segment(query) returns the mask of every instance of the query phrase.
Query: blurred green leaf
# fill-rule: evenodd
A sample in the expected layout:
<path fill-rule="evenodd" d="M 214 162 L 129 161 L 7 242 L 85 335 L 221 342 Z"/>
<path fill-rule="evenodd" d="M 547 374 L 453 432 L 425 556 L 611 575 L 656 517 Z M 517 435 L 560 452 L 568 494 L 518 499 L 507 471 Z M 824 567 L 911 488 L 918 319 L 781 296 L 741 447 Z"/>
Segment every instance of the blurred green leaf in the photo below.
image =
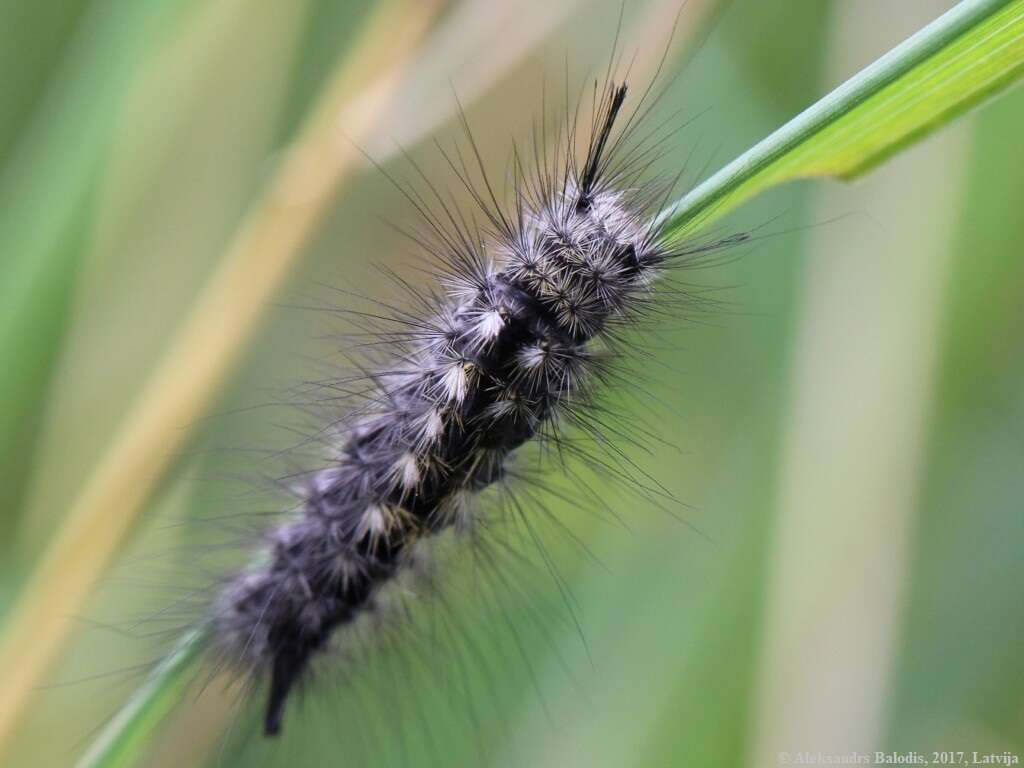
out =
<path fill-rule="evenodd" d="M 120 101 L 132 84 L 141 59 L 162 27 L 166 9 L 176 5 L 168 0 L 144 3 L 104 0 L 87 9 L 60 64 L 10 152 L 0 176 L 0 357 L 6 362 L 5 391 L 0 400 L 0 532 L 10 527 L 28 469 L 52 367 L 62 340 L 79 261 L 89 231 L 87 224 L 93 189 L 114 131 Z"/>
<path fill-rule="evenodd" d="M 1018 644 L 1024 633 L 1024 558 L 1024 517 L 1020 514 L 1024 485 L 1024 344 L 1019 331 L 1024 292 L 1024 261 L 1019 254 L 1024 225 L 1019 213 L 1024 184 L 1018 163 L 1006 161 L 1018 151 L 1024 115 L 1024 92 L 1017 92 L 982 113 L 976 122 L 945 305 L 945 330 L 939 365 L 928 462 L 922 473 L 921 500 L 916 518 L 914 563 L 908 579 L 908 609 L 902 622 L 903 648 L 895 659 L 886 739 L 892 749 L 940 750 L 955 742 L 979 752 L 1024 751 L 1024 663 Z"/>
<path fill-rule="evenodd" d="M 46 82 L 60 62 L 60 56 L 88 4 L 88 0 L 51 0 L 46 3 L 24 3 L 14 2 L 0 3 L 0 160 L 4 160 L 12 141 L 17 137 L 45 89 Z"/>
<path fill-rule="evenodd" d="M 684 234 L 706 225 L 768 187 L 800 178 L 831 175 L 850 180 L 1019 78 L 1024 71 L 1024 0 L 965 0 L 853 77 L 698 186 L 672 209 L 668 229 L 672 234 Z"/>

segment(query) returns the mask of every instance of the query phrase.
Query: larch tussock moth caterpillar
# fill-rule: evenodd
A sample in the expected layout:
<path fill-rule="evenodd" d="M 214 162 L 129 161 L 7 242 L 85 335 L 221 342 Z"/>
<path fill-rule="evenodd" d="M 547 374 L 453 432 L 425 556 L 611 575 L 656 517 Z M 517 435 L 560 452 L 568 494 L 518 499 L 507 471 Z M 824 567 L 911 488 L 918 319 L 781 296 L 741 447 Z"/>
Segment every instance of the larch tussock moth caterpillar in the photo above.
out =
<path fill-rule="evenodd" d="M 302 487 L 297 511 L 267 534 L 266 556 L 228 582 L 216 604 L 215 633 L 226 656 L 270 675 L 270 687 L 263 728 L 268 735 L 280 731 L 285 701 L 313 657 L 328 647 L 334 632 L 377 608 L 379 591 L 412 565 L 414 545 L 445 530 L 467 525 L 466 498 L 504 478 L 511 455 L 528 440 L 557 440 L 560 423 L 581 421 L 592 402 L 593 387 L 607 377 L 617 334 L 649 309 L 656 276 L 670 264 L 738 242 L 738 237 L 686 247 L 672 241 L 651 214 L 673 186 L 641 180 L 658 154 L 649 147 L 624 148 L 641 119 L 648 88 L 631 114 L 623 115 L 628 89 L 623 83 L 596 88 L 589 138 L 576 158 L 577 117 L 569 119 L 560 151 L 549 159 L 536 147 L 530 173 L 518 151 L 514 151 L 511 177 L 513 206 L 503 208 L 489 182 L 473 182 L 465 157 L 444 155 L 485 218 L 483 228 L 453 208 L 431 187 L 433 206 L 417 192 L 406 192 L 429 229 L 421 243 L 443 266 L 443 295 L 416 294 L 418 307 L 397 311 L 401 332 L 385 337 L 392 349 L 390 364 L 366 376 L 373 392 L 343 428 L 332 465 L 313 474 Z"/>

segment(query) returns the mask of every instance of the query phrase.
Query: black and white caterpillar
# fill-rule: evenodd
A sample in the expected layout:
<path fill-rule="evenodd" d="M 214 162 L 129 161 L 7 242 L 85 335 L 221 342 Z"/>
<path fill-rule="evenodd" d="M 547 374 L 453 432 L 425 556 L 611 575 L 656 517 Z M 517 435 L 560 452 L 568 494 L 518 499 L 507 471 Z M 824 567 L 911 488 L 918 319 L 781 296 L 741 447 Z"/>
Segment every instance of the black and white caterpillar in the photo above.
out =
<path fill-rule="evenodd" d="M 444 218 L 432 215 L 422 197 L 409 197 L 430 225 L 429 251 L 442 263 L 444 290 L 423 312 L 399 312 L 404 332 L 394 339 L 391 362 L 367 377 L 374 392 L 343 429 L 330 466 L 313 474 L 303 487 L 298 510 L 267 534 L 267 550 L 262 559 L 230 580 L 216 603 L 215 633 L 226 654 L 271 679 L 263 729 L 267 735 L 280 731 L 285 700 L 316 654 L 326 651 L 334 634 L 374 608 L 381 590 L 412 565 L 414 544 L 444 531 L 473 523 L 468 498 L 505 477 L 510 456 L 527 441 L 551 439 L 564 422 L 591 402 L 593 388 L 604 379 L 613 338 L 649 308 L 655 279 L 670 263 L 724 247 L 739 237 L 688 248 L 671 241 L 652 213 L 667 188 L 640 181 L 654 155 L 622 148 L 640 114 L 620 115 L 628 92 L 624 83 L 596 91 L 590 136 L 576 159 L 575 129 L 569 130 L 555 162 L 537 157 L 538 170 L 526 173 L 516 153 L 511 210 L 501 208 L 489 184 L 471 185 L 464 165 L 451 162 L 486 217 L 483 232 L 445 206 Z"/>

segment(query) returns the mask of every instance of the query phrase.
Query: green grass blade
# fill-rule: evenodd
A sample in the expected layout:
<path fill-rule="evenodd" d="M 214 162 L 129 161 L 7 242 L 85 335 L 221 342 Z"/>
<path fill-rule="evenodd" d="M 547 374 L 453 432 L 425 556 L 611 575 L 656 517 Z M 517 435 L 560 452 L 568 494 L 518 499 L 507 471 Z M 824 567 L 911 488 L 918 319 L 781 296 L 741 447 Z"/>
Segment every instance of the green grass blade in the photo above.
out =
<path fill-rule="evenodd" d="M 167 715 L 177 704 L 194 677 L 194 667 L 204 646 L 205 630 L 196 629 L 182 636 L 172 651 L 152 672 L 127 703 L 106 726 L 77 764 L 75 768 L 125 768 L 136 763 Z"/>
<path fill-rule="evenodd" d="M 877 60 L 691 191 L 671 209 L 668 231 L 673 235 L 688 234 L 731 210 L 770 186 L 801 178 L 828 175 L 850 180 L 1018 79 L 1024 72 L 1024 0 L 965 0 Z"/>

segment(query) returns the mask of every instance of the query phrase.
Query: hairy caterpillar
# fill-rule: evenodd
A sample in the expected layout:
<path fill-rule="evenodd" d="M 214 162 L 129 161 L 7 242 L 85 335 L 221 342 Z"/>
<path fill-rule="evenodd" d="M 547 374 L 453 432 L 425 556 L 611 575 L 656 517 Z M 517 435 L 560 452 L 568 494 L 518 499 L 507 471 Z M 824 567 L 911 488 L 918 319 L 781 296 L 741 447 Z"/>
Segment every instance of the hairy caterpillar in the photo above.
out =
<path fill-rule="evenodd" d="M 585 422 L 595 387 L 609 376 L 620 333 L 652 308 L 656 277 L 667 268 L 743 240 L 742 236 L 686 245 L 671 241 L 655 214 L 674 185 L 642 179 L 658 154 L 648 145 L 628 146 L 643 116 L 649 87 L 629 114 L 625 82 L 595 88 L 593 115 L 581 159 L 577 159 L 578 111 L 553 159 L 535 147 L 532 171 L 517 150 L 511 167 L 512 207 L 503 207 L 489 181 L 473 182 L 465 157 L 445 157 L 471 193 L 485 226 L 451 208 L 431 186 L 436 211 L 418 192 L 407 193 L 428 228 L 420 243 L 441 265 L 442 294 L 416 293 L 416 305 L 395 315 L 401 330 L 384 337 L 393 350 L 388 364 L 366 375 L 370 391 L 344 422 L 332 465 L 311 475 L 300 490 L 298 510 L 266 534 L 266 556 L 228 581 L 216 602 L 213 627 L 224 656 L 270 677 L 263 731 L 270 736 L 280 731 L 285 702 L 313 658 L 327 649 L 335 633 L 376 608 L 380 591 L 415 563 L 414 546 L 448 529 L 472 525 L 470 497 L 505 477 L 514 451 L 528 441 L 557 441 L 563 425 Z"/>

